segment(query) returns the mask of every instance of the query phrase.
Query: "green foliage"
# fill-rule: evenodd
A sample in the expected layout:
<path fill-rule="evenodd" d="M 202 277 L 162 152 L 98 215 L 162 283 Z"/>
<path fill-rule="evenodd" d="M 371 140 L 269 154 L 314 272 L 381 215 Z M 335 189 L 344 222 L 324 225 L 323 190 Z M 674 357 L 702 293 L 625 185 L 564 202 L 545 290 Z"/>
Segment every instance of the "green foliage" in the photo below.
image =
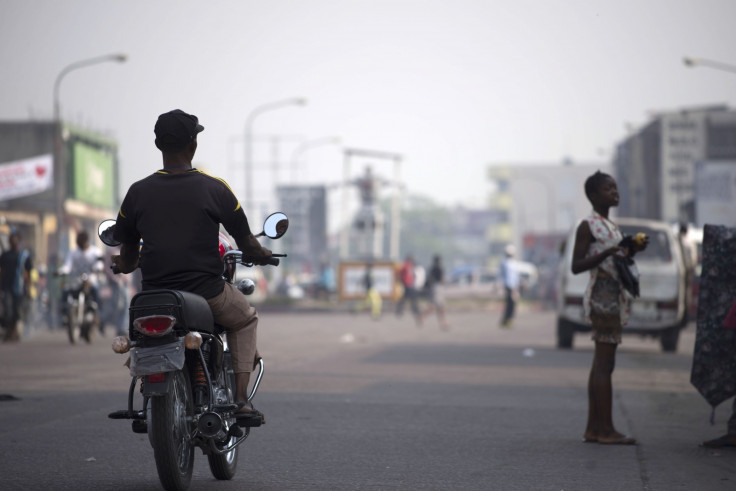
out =
<path fill-rule="evenodd" d="M 413 255 L 417 263 L 427 267 L 431 264 L 431 258 L 438 253 L 448 264 L 450 259 L 458 256 L 460 250 L 456 244 L 456 238 L 451 210 L 437 203 L 428 197 L 419 195 L 410 195 L 405 197 L 402 205 L 400 239 L 400 259 L 409 254 Z M 390 222 L 391 203 L 389 199 L 381 201 L 381 208 Z M 389 241 L 389 234 L 385 234 L 385 240 Z M 388 242 L 385 249 L 388 250 Z"/>

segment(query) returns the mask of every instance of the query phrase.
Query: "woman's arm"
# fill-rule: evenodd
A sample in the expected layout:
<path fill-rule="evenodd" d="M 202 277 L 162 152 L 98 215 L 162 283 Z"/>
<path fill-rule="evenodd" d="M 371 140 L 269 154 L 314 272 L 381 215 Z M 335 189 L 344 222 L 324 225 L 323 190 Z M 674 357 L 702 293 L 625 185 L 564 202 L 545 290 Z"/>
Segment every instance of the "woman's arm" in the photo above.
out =
<path fill-rule="evenodd" d="M 592 256 L 586 257 L 587 252 L 595 239 L 586 220 L 580 223 L 576 232 L 571 269 L 574 275 L 582 272 L 590 270 L 596 267 L 600 264 L 608 257 L 620 250 L 621 248 L 616 246 L 609 248 L 598 254 Z"/>

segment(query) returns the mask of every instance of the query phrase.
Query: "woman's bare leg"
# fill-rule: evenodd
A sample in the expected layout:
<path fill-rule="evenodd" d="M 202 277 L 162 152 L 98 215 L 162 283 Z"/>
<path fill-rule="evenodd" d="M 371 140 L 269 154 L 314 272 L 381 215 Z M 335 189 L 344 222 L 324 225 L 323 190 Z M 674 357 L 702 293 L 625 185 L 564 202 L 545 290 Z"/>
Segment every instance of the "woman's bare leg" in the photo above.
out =
<path fill-rule="evenodd" d="M 615 365 L 616 344 L 596 342 L 593 362 L 589 378 L 588 389 L 589 403 L 588 420 L 584 437 L 585 440 L 602 441 L 606 442 L 618 440 L 624 436 L 615 430 L 612 420 L 612 375 Z"/>

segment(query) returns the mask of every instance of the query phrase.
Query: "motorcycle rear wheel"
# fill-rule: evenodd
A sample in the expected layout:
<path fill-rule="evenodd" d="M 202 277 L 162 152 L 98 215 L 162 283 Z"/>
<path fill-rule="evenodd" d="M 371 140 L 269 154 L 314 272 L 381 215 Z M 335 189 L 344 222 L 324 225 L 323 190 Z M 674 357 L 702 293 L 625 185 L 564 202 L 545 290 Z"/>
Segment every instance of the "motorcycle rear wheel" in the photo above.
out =
<path fill-rule="evenodd" d="M 173 378 L 169 392 L 162 396 L 151 397 L 151 417 L 152 423 L 149 427 L 156 465 L 160 481 L 166 490 L 184 490 L 189 487 L 192 475 L 194 456 L 194 445 L 191 438 L 192 432 L 193 403 L 188 373 L 185 366 L 182 370 L 169 373 Z"/>
<path fill-rule="evenodd" d="M 214 477 L 219 480 L 230 480 L 234 477 L 237 470 L 239 446 L 224 455 L 208 454 L 208 460 L 210 469 Z M 235 391 L 235 375 L 232 367 L 232 363 L 230 354 L 229 352 L 224 355 L 223 371 L 230 389 L 229 402 L 233 402 Z M 231 444 L 238 439 L 235 437 L 231 437 L 227 444 Z"/>

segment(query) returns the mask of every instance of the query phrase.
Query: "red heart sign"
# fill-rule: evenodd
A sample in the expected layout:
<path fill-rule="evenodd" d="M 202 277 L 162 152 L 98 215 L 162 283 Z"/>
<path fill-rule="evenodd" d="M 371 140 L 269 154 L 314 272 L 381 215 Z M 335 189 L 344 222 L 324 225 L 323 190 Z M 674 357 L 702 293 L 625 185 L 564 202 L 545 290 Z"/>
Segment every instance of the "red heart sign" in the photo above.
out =
<path fill-rule="evenodd" d="M 35 172 L 36 174 L 39 178 L 44 176 L 47 171 L 47 168 L 42 166 L 36 166 L 35 168 Z"/>

